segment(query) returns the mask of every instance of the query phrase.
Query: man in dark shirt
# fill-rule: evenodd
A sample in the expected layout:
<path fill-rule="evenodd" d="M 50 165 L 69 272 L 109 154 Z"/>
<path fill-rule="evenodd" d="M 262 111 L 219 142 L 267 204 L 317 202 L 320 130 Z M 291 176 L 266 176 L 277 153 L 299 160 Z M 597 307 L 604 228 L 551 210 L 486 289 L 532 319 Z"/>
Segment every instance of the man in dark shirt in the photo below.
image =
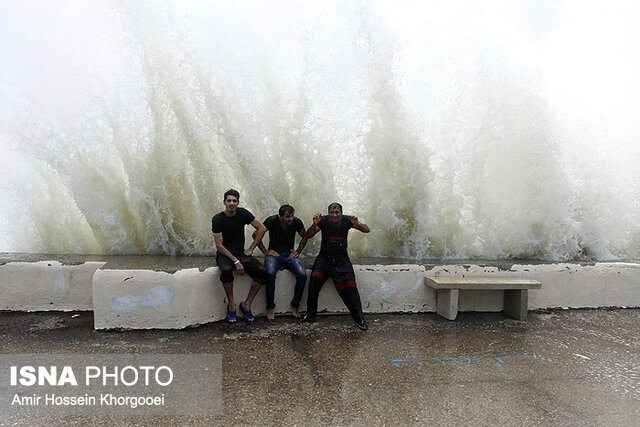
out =
<path fill-rule="evenodd" d="M 266 232 L 266 227 L 246 209 L 238 207 L 239 199 L 239 194 L 236 190 L 230 189 L 224 195 L 225 210 L 212 217 L 212 230 L 217 250 L 216 261 L 221 272 L 220 279 L 223 285 L 228 301 L 227 314 L 227 323 L 233 323 L 237 322 L 236 311 L 236 306 L 233 293 L 233 268 L 241 275 L 246 273 L 253 279 L 247 298 L 238 305 L 243 313 L 245 320 L 250 323 L 254 321 L 254 317 L 251 312 L 251 304 L 266 278 L 265 269 L 258 260 L 251 255 L 256 246 Z M 244 228 L 246 224 L 250 224 L 257 230 L 253 241 L 247 250 L 244 249 Z"/>
<path fill-rule="evenodd" d="M 350 229 L 354 228 L 364 233 L 369 233 L 370 229 L 367 225 L 359 221 L 356 216 L 342 216 L 342 205 L 333 202 L 328 208 L 329 216 L 322 216 L 319 212 L 313 216 L 313 224 L 306 233 L 309 239 L 322 230 L 322 239 L 320 252 L 313 265 L 309 286 L 307 305 L 307 312 L 301 321 L 310 321 L 316 318 L 319 293 L 326 279 L 332 278 L 339 295 L 349 310 L 354 321 L 360 329 L 367 330 L 368 327 L 363 315 L 360 297 L 357 288 L 353 267 L 347 253 L 347 234 Z"/>
<path fill-rule="evenodd" d="M 267 250 L 261 240 L 257 245 L 265 255 L 265 267 L 267 275 L 266 285 L 267 309 L 267 319 L 272 320 L 276 317 L 274 311 L 275 306 L 274 299 L 276 274 L 279 269 L 286 268 L 294 274 L 296 278 L 293 298 L 291 304 L 293 317 L 300 318 L 299 306 L 306 282 L 306 270 L 303 262 L 299 257 L 307 242 L 306 231 L 302 221 L 294 215 L 295 209 L 289 205 L 284 205 L 280 207 L 278 215 L 272 215 L 265 220 L 264 224 L 269 233 L 269 246 Z M 301 239 L 297 249 L 293 250 L 296 232 L 300 235 Z"/>

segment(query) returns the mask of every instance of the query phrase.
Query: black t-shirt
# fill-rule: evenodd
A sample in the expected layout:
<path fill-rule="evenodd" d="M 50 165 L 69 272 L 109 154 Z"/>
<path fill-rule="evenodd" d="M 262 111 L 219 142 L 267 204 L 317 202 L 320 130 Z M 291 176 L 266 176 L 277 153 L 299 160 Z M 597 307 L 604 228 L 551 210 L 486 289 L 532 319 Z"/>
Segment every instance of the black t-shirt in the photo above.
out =
<path fill-rule="evenodd" d="M 268 249 L 273 250 L 279 253 L 282 252 L 291 252 L 293 249 L 295 241 L 295 234 L 303 228 L 303 222 L 298 217 L 294 217 L 293 222 L 286 230 L 282 228 L 278 215 L 272 215 L 266 219 L 263 223 L 269 232 L 269 244 Z"/>
<path fill-rule="evenodd" d="M 219 213 L 212 218 L 212 233 L 222 233 L 223 241 L 224 246 L 236 257 L 242 255 L 244 251 L 244 241 L 245 243 L 244 229 L 245 225 L 250 224 L 255 218 L 251 212 L 244 208 L 238 207 L 234 216 L 230 217 L 223 212 Z"/>
<path fill-rule="evenodd" d="M 348 257 L 347 248 L 347 236 L 349 229 L 353 228 L 353 224 L 348 216 L 343 216 L 340 224 L 336 228 L 331 224 L 329 216 L 325 215 L 321 219 L 318 225 L 322 233 L 321 254 L 325 254 L 331 258 Z"/>

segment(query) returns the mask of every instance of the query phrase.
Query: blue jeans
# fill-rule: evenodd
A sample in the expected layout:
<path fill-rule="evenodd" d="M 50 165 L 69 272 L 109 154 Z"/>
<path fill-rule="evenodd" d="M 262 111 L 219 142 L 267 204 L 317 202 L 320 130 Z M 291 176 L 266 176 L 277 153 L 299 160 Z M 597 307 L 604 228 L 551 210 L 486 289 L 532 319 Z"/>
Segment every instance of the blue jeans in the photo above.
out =
<path fill-rule="evenodd" d="M 275 308 L 274 298 L 276 274 L 278 270 L 285 268 L 293 273 L 296 279 L 293 299 L 291 301 L 291 306 L 295 308 L 299 308 L 306 281 L 306 270 L 304 264 L 300 258 L 291 258 L 287 252 L 283 252 L 276 256 L 265 256 L 265 267 L 267 275 L 266 282 L 267 310 Z"/>

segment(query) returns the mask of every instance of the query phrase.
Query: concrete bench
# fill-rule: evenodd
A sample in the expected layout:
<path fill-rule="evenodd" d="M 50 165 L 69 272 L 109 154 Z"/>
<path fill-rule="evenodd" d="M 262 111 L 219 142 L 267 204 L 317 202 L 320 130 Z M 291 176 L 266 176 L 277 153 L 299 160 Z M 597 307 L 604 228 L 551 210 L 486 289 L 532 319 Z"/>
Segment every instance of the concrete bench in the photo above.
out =
<path fill-rule="evenodd" d="M 519 320 L 526 320 L 528 307 L 528 289 L 541 289 L 541 283 L 535 280 L 503 277 L 425 277 L 425 283 L 436 291 L 436 312 L 447 319 L 455 321 L 458 311 L 458 298 L 460 290 L 504 290 L 504 299 L 503 308 L 505 314 Z"/>

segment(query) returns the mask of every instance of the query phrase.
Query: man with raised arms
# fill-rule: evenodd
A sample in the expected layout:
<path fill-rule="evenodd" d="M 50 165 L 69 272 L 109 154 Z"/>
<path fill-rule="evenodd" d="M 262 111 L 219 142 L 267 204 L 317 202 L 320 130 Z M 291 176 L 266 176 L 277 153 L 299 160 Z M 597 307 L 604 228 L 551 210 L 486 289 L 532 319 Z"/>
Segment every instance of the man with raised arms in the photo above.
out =
<path fill-rule="evenodd" d="M 295 209 L 291 206 L 286 204 L 280 207 L 278 214 L 269 217 L 263 222 L 269 233 L 269 245 L 267 250 L 261 240 L 257 245 L 265 255 L 265 266 L 267 277 L 266 281 L 267 319 L 271 320 L 275 318 L 275 307 L 274 298 L 276 274 L 279 269 L 286 268 L 294 274 L 296 279 L 293 297 L 291 303 L 293 317 L 300 318 L 299 306 L 306 282 L 306 270 L 303 262 L 299 257 L 307 242 L 306 231 L 302 221 L 294 215 Z M 296 232 L 302 237 L 298 246 L 294 251 L 295 236 Z M 254 232 L 254 239 L 257 232 Z"/>
<path fill-rule="evenodd" d="M 238 191 L 231 189 L 224 194 L 225 210 L 212 217 L 212 230 L 217 250 L 216 261 L 221 273 L 220 278 L 224 288 L 228 303 L 226 319 L 228 323 L 237 323 L 236 306 L 233 293 L 234 269 L 241 275 L 246 272 L 252 279 L 251 287 L 246 299 L 238 305 L 248 323 L 254 322 L 254 317 L 251 311 L 251 304 L 259 290 L 261 285 L 265 284 L 266 275 L 264 268 L 258 260 L 251 255 L 253 251 L 266 232 L 266 227 L 246 209 L 238 206 L 240 197 Z M 244 226 L 250 223 L 256 230 L 254 239 L 248 249 L 244 250 Z"/>
<path fill-rule="evenodd" d="M 342 205 L 333 202 L 328 208 L 328 216 L 322 216 L 319 212 L 313 216 L 313 223 L 307 232 L 307 238 L 312 238 L 318 231 L 322 231 L 321 249 L 313 265 L 309 286 L 307 302 L 307 311 L 301 322 L 310 321 L 316 319 L 319 294 L 324 283 L 328 278 L 332 278 L 339 295 L 349 310 L 354 321 L 360 329 L 367 330 L 368 327 L 363 315 L 360 297 L 357 288 L 353 267 L 347 253 L 347 234 L 350 229 L 354 228 L 364 233 L 369 233 L 370 229 L 367 225 L 359 221 L 356 216 L 342 216 Z"/>

